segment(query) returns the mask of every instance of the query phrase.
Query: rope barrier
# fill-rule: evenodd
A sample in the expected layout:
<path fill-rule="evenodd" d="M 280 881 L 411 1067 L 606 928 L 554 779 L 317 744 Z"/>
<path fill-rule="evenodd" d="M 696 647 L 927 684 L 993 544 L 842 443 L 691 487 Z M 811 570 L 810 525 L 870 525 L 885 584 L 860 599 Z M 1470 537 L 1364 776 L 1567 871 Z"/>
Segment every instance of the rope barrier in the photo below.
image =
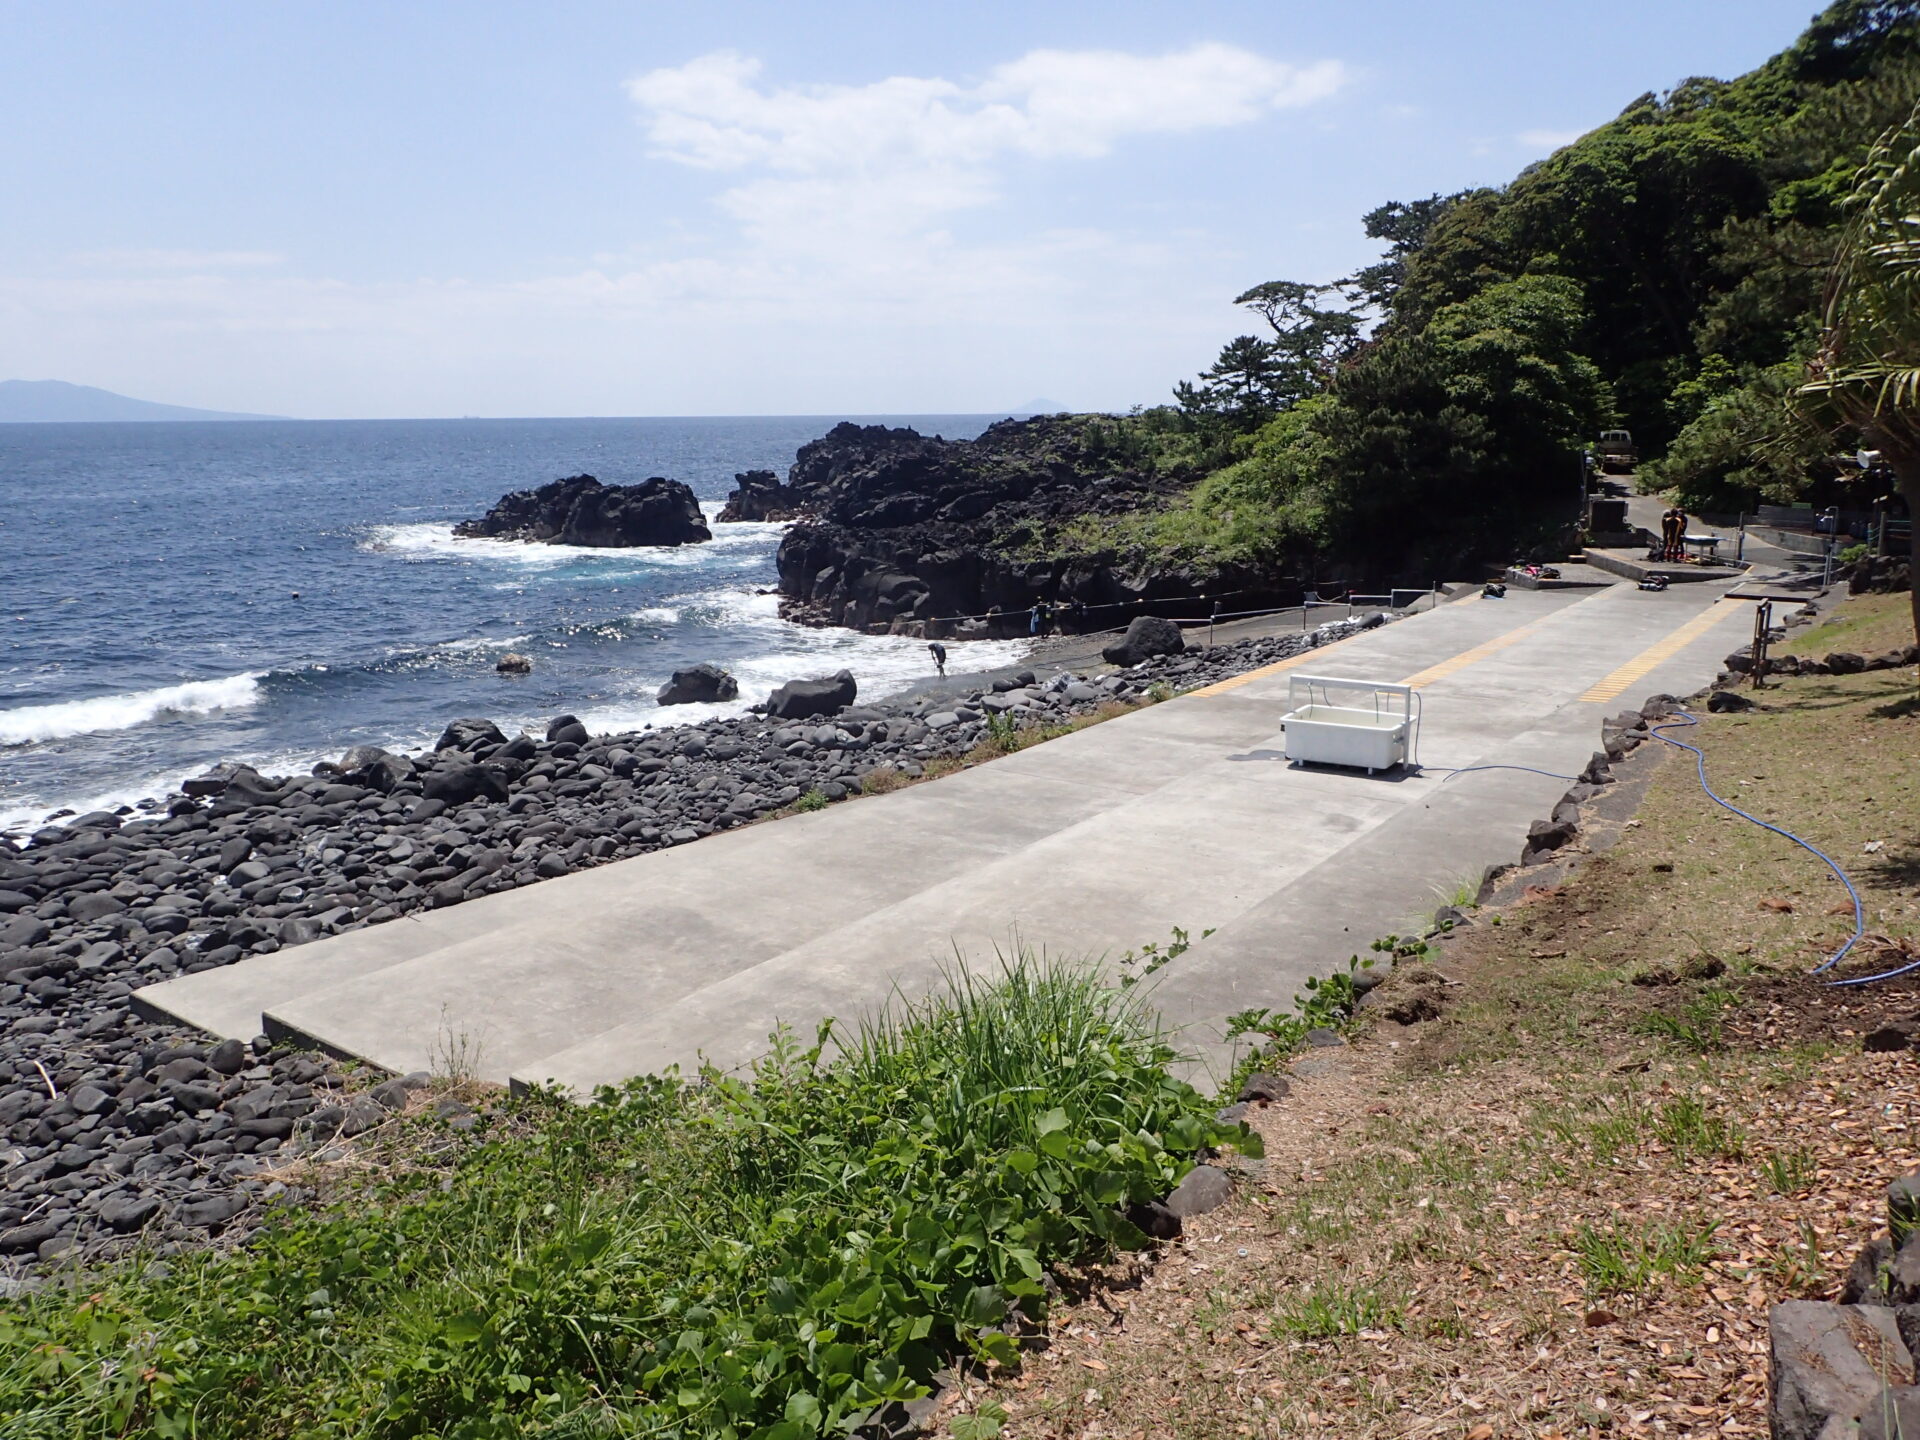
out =
<path fill-rule="evenodd" d="M 1400 608 L 1391 596 L 1351 594 L 1335 600 L 1307 599 L 1298 605 L 1215 613 L 1198 617 L 1170 617 L 1177 623 L 1207 624 L 1223 620 L 1322 608 L 1349 607 L 1360 604 L 1378 604 L 1387 608 Z M 1171 604 L 1188 605 L 1256 592 L 1231 591 L 1187 597 L 1177 600 L 1143 600 L 1095 603 L 1056 608 L 1052 613 L 1070 618 L 1105 609 L 1125 609 Z M 918 623 L 943 624 L 974 620 L 1015 620 L 1031 611 L 1015 609 L 929 617 Z M 1429 590 L 1401 590 L 1394 593 L 1418 596 L 1432 594 Z M 1097 631 L 1075 631 L 1075 635 L 1110 633 L 1104 629 Z"/>

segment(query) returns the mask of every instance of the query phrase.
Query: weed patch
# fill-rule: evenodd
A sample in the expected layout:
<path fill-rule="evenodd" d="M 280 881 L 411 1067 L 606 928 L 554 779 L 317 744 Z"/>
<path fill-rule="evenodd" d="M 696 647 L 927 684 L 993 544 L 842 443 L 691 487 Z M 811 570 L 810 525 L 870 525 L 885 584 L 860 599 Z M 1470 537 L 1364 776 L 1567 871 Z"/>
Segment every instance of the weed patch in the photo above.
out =
<path fill-rule="evenodd" d="M 878 767 L 865 773 L 861 778 L 861 789 L 864 794 L 875 795 L 890 793 L 906 787 L 913 782 L 913 778 L 896 766 L 887 765 Z"/>
<path fill-rule="evenodd" d="M 1639 1027 L 1644 1033 L 1666 1040 L 1683 1049 L 1696 1054 L 1707 1054 L 1724 1048 L 1725 1044 L 1721 1013 L 1735 998 L 1732 992 L 1717 988 L 1709 988 L 1690 998 L 1679 1012 L 1653 1011 L 1641 1017 Z"/>
<path fill-rule="evenodd" d="M 1149 942 L 1136 951 L 1131 949 L 1119 959 L 1120 984 L 1123 989 L 1132 987 L 1163 968 L 1191 948 L 1192 943 L 1189 932 L 1175 925 L 1171 932 L 1171 938 L 1163 948 L 1158 942 Z M 1204 940 L 1214 932 L 1213 928 L 1203 929 L 1200 939 Z"/>
<path fill-rule="evenodd" d="M 1698 1283 L 1705 1266 L 1716 1254 L 1713 1240 L 1718 1225 L 1658 1224 L 1650 1227 L 1609 1225 L 1604 1227 L 1583 1223 L 1570 1242 L 1589 1292 L 1594 1297 L 1639 1293 L 1659 1278 L 1683 1284 Z"/>
<path fill-rule="evenodd" d="M 1678 1160 L 1700 1157 L 1715 1159 L 1739 1159 L 1745 1152 L 1745 1133 L 1739 1125 L 1709 1111 L 1701 1100 L 1694 1096 L 1683 1096 L 1663 1105 L 1650 1128 Z"/>
<path fill-rule="evenodd" d="M 1260 1064 L 1294 1054 L 1306 1046 L 1308 1033 L 1314 1029 L 1347 1030 L 1352 1024 L 1359 992 L 1354 977 L 1375 962 L 1354 955 L 1345 970 L 1306 979 L 1304 993 L 1296 994 L 1292 1008 L 1277 1010 L 1265 1007 L 1250 1008 L 1227 1017 L 1226 1039 L 1231 1041 L 1250 1036 L 1258 1037 L 1258 1043 L 1243 1057 L 1232 1076 L 1231 1087 L 1236 1090 L 1250 1072 Z"/>
<path fill-rule="evenodd" d="M 1399 1328 L 1403 1317 L 1401 1308 L 1372 1287 L 1333 1284 L 1304 1289 L 1278 1305 L 1271 1330 L 1279 1339 L 1314 1340 Z"/>
<path fill-rule="evenodd" d="M 1761 1172 L 1770 1189 L 1777 1195 L 1791 1197 L 1803 1194 L 1811 1189 L 1815 1178 L 1815 1169 L 1810 1152 L 1801 1147 L 1771 1150 L 1762 1163 Z"/>

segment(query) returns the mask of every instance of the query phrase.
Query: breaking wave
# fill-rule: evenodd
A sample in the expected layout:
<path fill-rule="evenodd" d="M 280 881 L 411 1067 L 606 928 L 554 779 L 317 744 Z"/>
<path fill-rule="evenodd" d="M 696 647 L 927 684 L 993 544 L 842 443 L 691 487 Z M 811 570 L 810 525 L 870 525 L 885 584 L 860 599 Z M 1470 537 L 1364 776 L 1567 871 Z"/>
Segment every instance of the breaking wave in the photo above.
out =
<path fill-rule="evenodd" d="M 0 710 L 0 746 L 15 746 L 54 740 L 76 735 L 132 729 L 155 720 L 207 714 L 252 706 L 260 697 L 259 684 L 263 671 L 154 689 L 65 702 Z"/>

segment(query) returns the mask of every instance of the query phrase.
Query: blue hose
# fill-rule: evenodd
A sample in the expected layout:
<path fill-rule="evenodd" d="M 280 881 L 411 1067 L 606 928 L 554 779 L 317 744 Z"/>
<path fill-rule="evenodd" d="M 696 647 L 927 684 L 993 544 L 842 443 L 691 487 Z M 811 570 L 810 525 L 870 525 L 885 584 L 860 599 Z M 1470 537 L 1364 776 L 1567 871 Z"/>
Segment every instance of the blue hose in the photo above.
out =
<path fill-rule="evenodd" d="M 1705 754 L 1700 748 L 1661 733 L 1665 729 L 1699 725 L 1698 718 L 1683 710 L 1674 712 L 1681 718 L 1649 727 L 1650 734 L 1667 744 L 1695 753 L 1699 783 L 1709 798 L 1733 813 L 1798 845 L 1825 863 L 1845 888 L 1852 901 L 1854 913 L 1854 932 L 1848 940 L 1810 973 L 1819 975 L 1837 965 L 1864 936 L 1864 908 L 1859 893 L 1847 875 L 1832 858 L 1799 836 L 1756 817 L 1719 796 L 1708 783 Z M 1827 982 L 1837 987 L 1856 986 L 1893 978 L 1920 968 L 1920 960 L 1883 973 Z"/>

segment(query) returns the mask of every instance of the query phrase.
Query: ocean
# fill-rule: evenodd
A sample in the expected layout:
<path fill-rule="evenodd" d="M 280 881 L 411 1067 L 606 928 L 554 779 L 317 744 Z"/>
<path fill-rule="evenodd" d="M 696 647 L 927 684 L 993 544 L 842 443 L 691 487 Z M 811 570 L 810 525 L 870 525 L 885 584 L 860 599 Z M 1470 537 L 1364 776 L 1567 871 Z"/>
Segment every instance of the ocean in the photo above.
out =
<path fill-rule="evenodd" d="M 689 483 L 713 519 L 740 470 L 787 470 L 798 447 L 845 417 L 967 438 L 998 416 L 920 416 L 0 425 L 0 832 L 30 830 L 55 810 L 108 808 L 161 794 L 216 761 L 240 760 L 277 773 L 300 773 L 358 743 L 409 749 L 430 745 L 451 718 L 486 715 L 510 733 L 570 711 L 598 733 L 740 710 L 786 679 L 850 668 L 866 698 L 895 693 L 931 672 L 922 642 L 794 626 L 779 619 L 772 587 L 781 525 L 715 525 L 711 543 L 675 549 L 602 550 L 452 538 L 454 522 L 480 514 L 504 493 L 584 471 L 614 484 L 663 475 Z M 657 708 L 652 695 L 674 669 L 704 659 L 739 678 L 742 698 L 732 705 Z M 951 669 L 976 671 L 1010 663 L 1024 648 L 1012 641 L 949 645 Z M 509 649 L 533 659 L 530 676 L 500 677 L 494 664 Z"/>

